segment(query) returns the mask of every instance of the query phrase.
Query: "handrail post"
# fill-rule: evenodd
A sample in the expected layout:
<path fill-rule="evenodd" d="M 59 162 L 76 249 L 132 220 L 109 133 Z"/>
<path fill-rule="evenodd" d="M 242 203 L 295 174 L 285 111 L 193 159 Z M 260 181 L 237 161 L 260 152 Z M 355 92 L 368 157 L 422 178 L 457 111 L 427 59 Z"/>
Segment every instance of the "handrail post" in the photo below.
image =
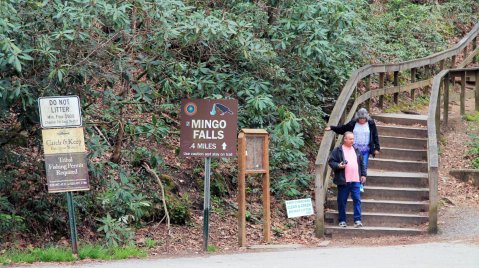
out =
<path fill-rule="evenodd" d="M 394 80 L 393 82 L 395 87 L 398 87 L 399 85 L 399 71 L 395 71 L 394 74 Z M 398 104 L 399 90 L 398 88 L 398 92 L 394 93 L 393 97 L 394 101 L 394 103 L 397 105 Z"/>
<path fill-rule="evenodd" d="M 475 111 L 478 112 L 479 112 L 479 70 L 477 70 L 475 76 Z"/>
<path fill-rule="evenodd" d="M 411 71 L 411 83 L 417 82 L 416 81 L 416 76 L 417 70 L 416 68 L 412 68 Z M 415 90 L 416 90 L 414 87 L 412 90 L 411 88 L 411 92 L 410 94 L 411 100 L 414 101 L 415 97 Z"/>
<path fill-rule="evenodd" d="M 441 82 L 438 89 L 437 101 L 435 115 L 436 133 L 436 135 L 439 139 L 440 135 L 440 115 L 441 93 L 441 89 L 444 85 L 443 79 L 441 79 Z"/>
<path fill-rule="evenodd" d="M 450 69 L 453 69 L 455 67 L 456 63 L 456 55 L 452 56 L 450 65 Z"/>
<path fill-rule="evenodd" d="M 472 50 L 475 51 L 477 47 L 477 36 L 473 38 L 472 45 Z M 472 61 L 472 63 L 476 63 L 476 57 L 478 56 L 475 56 Z"/>
<path fill-rule="evenodd" d="M 316 211 L 315 230 L 316 237 L 320 238 L 324 237 L 325 231 L 325 226 L 324 217 L 325 219 L 324 210 L 324 203 L 325 197 L 323 193 L 327 191 L 323 188 L 326 187 L 322 181 L 325 181 L 323 177 L 325 173 L 324 171 L 325 167 L 323 164 L 320 164 L 315 166 L 315 207 Z"/>
<path fill-rule="evenodd" d="M 384 88 L 385 84 L 385 73 L 383 72 L 381 72 L 379 78 L 379 87 L 380 89 Z M 380 109 L 382 109 L 384 104 L 384 96 L 382 95 L 380 96 L 379 97 L 379 101 L 378 105 Z"/>
<path fill-rule="evenodd" d="M 437 225 L 438 205 L 438 195 L 437 191 L 438 187 L 438 176 L 439 176 L 437 167 L 429 167 L 428 173 L 429 179 L 429 190 L 430 188 L 429 195 L 429 224 L 428 229 L 429 233 L 437 233 L 438 229 Z"/>
<path fill-rule="evenodd" d="M 446 126 L 448 125 L 448 121 L 449 103 L 449 89 L 450 77 L 449 73 L 445 76 L 444 85 L 444 100 L 443 117 L 443 121 Z"/>
<path fill-rule="evenodd" d="M 466 71 L 462 71 L 464 72 L 461 72 L 461 83 L 460 100 L 460 114 L 461 116 L 465 114 L 465 97 L 466 79 Z"/>
<path fill-rule="evenodd" d="M 372 74 L 366 77 L 366 85 L 365 83 L 366 88 L 366 92 L 372 91 L 371 90 L 371 86 Z M 368 111 L 370 111 L 370 99 L 368 98 L 365 102 L 365 106 Z"/>

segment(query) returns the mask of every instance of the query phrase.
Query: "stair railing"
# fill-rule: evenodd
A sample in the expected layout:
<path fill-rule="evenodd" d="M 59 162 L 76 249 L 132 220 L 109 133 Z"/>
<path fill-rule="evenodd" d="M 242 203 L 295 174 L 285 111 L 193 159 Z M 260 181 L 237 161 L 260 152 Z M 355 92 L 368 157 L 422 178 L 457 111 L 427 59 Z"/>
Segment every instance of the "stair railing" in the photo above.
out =
<path fill-rule="evenodd" d="M 364 66 L 354 71 L 342 90 L 331 113 L 328 125 L 334 125 L 351 120 L 358 106 L 364 103 L 369 110 L 369 100 L 374 97 L 379 97 L 379 107 L 382 108 L 385 95 L 393 94 L 395 103 L 398 103 L 398 97 L 400 92 L 410 91 L 411 98 L 414 98 L 416 89 L 431 85 L 432 76 L 444 69 L 446 62 L 450 68 L 457 67 L 461 68 L 474 61 L 479 49 L 477 45 L 479 30 L 479 23 L 472 30 L 455 45 L 451 48 L 427 57 L 394 64 L 377 64 Z M 327 163 L 328 157 L 335 144 L 335 135 L 331 130 L 324 133 L 315 161 L 315 205 L 316 211 L 315 232 L 318 237 L 324 236 L 325 225 L 324 220 L 324 207 L 331 171 Z M 429 151 L 431 159 L 428 156 L 429 176 L 434 176 L 429 179 L 430 185 L 430 203 L 429 230 L 434 233 L 437 229 L 437 179 L 438 157 Z M 410 75 L 409 83 L 405 85 L 400 85 L 399 80 L 400 72 L 406 72 L 407 70 Z M 379 89 L 372 90 L 370 85 L 374 75 L 378 75 Z M 394 78 L 391 86 L 386 86 L 386 81 L 389 73 L 394 73 Z M 364 79 L 366 92 L 359 92 L 358 83 Z M 456 60 L 462 56 L 462 61 L 456 65 Z M 417 81 L 418 73 L 422 80 Z M 437 151 L 437 134 L 435 145 Z"/>
<path fill-rule="evenodd" d="M 429 195 L 429 232 L 433 233 L 437 232 L 438 193 L 438 181 L 439 175 L 438 171 L 439 165 L 438 142 L 438 138 L 440 134 L 440 128 L 441 122 L 440 118 L 441 106 L 441 89 L 443 98 L 442 106 L 443 116 L 442 124 L 447 125 L 448 123 L 450 84 L 454 82 L 456 77 L 461 77 L 460 106 L 460 114 L 464 116 L 465 112 L 466 76 L 475 76 L 475 111 L 479 111 L 479 68 L 468 68 L 466 69 L 454 69 L 444 70 L 435 76 L 432 82 L 431 93 L 428 112 L 427 126 L 428 130 L 428 145 L 427 149 L 428 159 Z"/>

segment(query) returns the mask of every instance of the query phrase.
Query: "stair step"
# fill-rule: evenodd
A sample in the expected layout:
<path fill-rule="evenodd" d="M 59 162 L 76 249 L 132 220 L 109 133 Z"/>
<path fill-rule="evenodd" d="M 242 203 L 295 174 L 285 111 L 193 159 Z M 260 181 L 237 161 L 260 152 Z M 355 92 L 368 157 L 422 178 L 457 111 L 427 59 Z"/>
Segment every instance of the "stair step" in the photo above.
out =
<path fill-rule="evenodd" d="M 423 149 L 407 149 L 397 148 L 381 147 L 380 154 L 376 156 L 376 158 L 381 159 L 394 159 L 401 160 L 422 161 L 426 161 L 427 159 L 427 150 Z"/>
<path fill-rule="evenodd" d="M 404 137 L 407 138 L 427 138 L 428 134 L 427 133 L 427 129 L 423 127 L 424 128 L 416 127 L 411 127 L 384 125 L 377 125 L 377 129 L 379 134 L 386 136 Z"/>
<path fill-rule="evenodd" d="M 385 114 L 378 114 L 373 116 L 375 120 L 381 121 L 381 122 L 389 124 L 404 125 L 416 125 L 427 126 L 427 115 L 418 115 L 406 114 L 392 113 L 389 113 Z"/>
<path fill-rule="evenodd" d="M 363 224 L 368 226 L 395 227 L 406 227 L 414 225 L 419 225 L 428 222 L 429 217 L 425 215 L 415 214 L 401 214 L 381 213 L 377 213 L 363 212 L 361 220 Z M 328 224 L 335 225 L 339 225 L 338 216 L 338 211 L 327 211 L 325 214 L 325 220 Z M 353 225 L 353 212 L 347 212 L 346 215 L 347 220 L 347 224 L 351 226 Z"/>
<path fill-rule="evenodd" d="M 381 170 L 396 171 L 422 172 L 427 172 L 428 168 L 427 166 L 427 162 L 423 161 L 396 160 L 392 159 L 383 159 L 373 158 L 368 161 L 368 168 Z"/>
<path fill-rule="evenodd" d="M 331 226 L 325 225 L 325 234 L 334 236 L 333 238 L 337 236 L 340 237 L 344 236 L 349 237 L 368 237 L 391 236 L 406 236 L 426 234 L 428 232 L 420 228 L 400 228 L 386 227 L 368 226 L 364 226 L 360 228 L 355 228 L 351 226 L 346 228 L 337 226 Z"/>
<path fill-rule="evenodd" d="M 368 186 L 366 183 L 364 193 L 361 193 L 361 197 L 365 199 L 384 200 L 410 201 L 424 201 L 429 199 L 429 188 L 404 188 L 392 187 L 372 186 Z"/>
<path fill-rule="evenodd" d="M 406 214 L 413 213 L 428 212 L 429 203 L 426 201 L 407 201 L 385 200 L 373 200 L 361 198 L 361 206 L 362 212 L 367 212 L 376 213 L 383 212 L 394 213 L 398 214 L 402 213 Z M 337 198 L 329 198 L 327 201 L 327 208 L 334 210 L 337 210 Z M 352 199 L 348 199 L 347 211 L 353 212 Z"/>
<path fill-rule="evenodd" d="M 373 186 L 394 187 L 398 187 L 411 188 L 415 187 L 424 188 L 428 187 L 428 173 L 408 172 L 397 172 L 377 170 L 368 168 L 367 175 L 367 179 L 366 188 L 369 185 Z"/>
<path fill-rule="evenodd" d="M 421 150 L 427 149 L 427 139 L 423 138 L 407 138 L 403 137 L 387 136 L 380 135 L 379 138 L 379 142 L 382 147 L 392 148 L 411 149 L 418 149 L 416 150 L 423 149 Z"/>

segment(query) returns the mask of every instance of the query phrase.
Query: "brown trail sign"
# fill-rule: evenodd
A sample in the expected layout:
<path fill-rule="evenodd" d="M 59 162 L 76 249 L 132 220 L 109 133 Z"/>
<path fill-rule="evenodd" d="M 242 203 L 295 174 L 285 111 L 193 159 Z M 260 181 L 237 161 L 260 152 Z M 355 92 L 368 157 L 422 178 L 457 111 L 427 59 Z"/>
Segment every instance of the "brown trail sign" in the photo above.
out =
<path fill-rule="evenodd" d="M 195 99 L 183 99 L 181 102 L 181 124 L 180 157 L 214 157 L 218 158 L 227 157 L 236 157 L 237 127 L 237 118 L 238 104 L 237 100 L 217 100 Z"/>

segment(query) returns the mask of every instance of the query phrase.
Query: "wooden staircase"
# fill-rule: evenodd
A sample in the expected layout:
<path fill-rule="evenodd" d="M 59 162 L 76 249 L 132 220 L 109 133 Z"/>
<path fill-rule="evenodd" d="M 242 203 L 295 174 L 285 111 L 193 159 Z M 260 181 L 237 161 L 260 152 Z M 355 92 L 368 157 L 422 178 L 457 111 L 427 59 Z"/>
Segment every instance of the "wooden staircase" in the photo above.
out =
<path fill-rule="evenodd" d="M 367 236 L 398 235 L 413 235 L 427 233 L 429 194 L 427 164 L 427 131 L 426 126 L 427 116 L 421 115 L 391 114 L 381 114 L 374 117 L 378 124 L 378 129 L 381 152 L 379 156 L 375 158 L 370 157 L 369 162 L 367 181 L 365 185 L 365 192 L 361 194 L 362 204 L 362 221 L 364 225 L 362 228 L 353 228 L 352 200 L 348 199 L 347 212 L 347 221 L 348 227 L 338 227 L 337 194 L 336 188 L 331 188 L 327 198 L 325 216 L 325 235 Z"/>

